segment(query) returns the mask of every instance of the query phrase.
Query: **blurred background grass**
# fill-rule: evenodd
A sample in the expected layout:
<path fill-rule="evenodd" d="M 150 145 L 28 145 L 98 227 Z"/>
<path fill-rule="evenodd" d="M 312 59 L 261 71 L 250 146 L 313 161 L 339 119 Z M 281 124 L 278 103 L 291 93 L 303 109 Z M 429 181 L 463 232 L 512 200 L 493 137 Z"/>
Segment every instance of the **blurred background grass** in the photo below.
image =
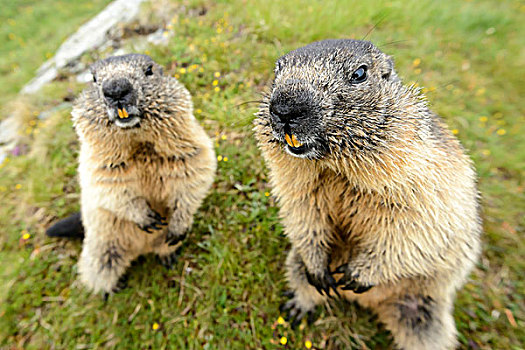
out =
<path fill-rule="evenodd" d="M 406 83 L 416 83 L 423 87 L 433 109 L 441 115 L 469 150 L 479 172 L 485 231 L 482 257 L 468 284 L 459 292 L 454 313 L 463 349 L 522 349 L 524 345 L 524 232 L 525 108 L 524 25 L 525 5 L 520 1 L 308 1 L 292 0 L 285 2 L 262 0 L 257 2 L 193 0 L 144 5 L 143 14 L 160 10 L 171 13 L 169 20 L 157 18 L 158 24 L 174 32 L 168 46 L 139 47 L 129 43 L 124 49 L 146 53 L 166 67 L 165 73 L 176 76 L 193 93 L 196 113 L 214 139 L 221 160 L 213 190 L 197 214 L 196 223 L 175 269 L 167 272 L 150 256 L 133 267 L 128 289 L 111 297 L 108 303 L 88 293 L 74 280 L 81 243 L 46 239 L 43 231 L 53 220 L 78 210 L 78 186 L 75 175 L 78 146 L 69 118 L 71 98 L 84 87 L 66 73 L 37 95 L 21 99 L 16 93 L 69 34 L 104 7 L 109 1 L 0 1 L 0 36 L 5 39 L 0 48 L 0 105 L 4 114 L 14 112 L 24 115 L 25 155 L 7 158 L 0 166 L 0 282 L 0 344 L 7 348 L 147 348 L 230 349 L 286 347 L 278 342 L 286 336 L 287 348 L 302 349 L 308 339 L 316 349 L 379 349 L 392 346 L 390 336 L 369 311 L 349 304 L 334 304 L 321 310 L 319 320 L 312 326 L 302 325 L 297 332 L 277 323 L 280 292 L 285 290 L 283 264 L 288 246 L 277 217 L 277 208 L 269 193 L 267 173 L 250 131 L 252 117 L 258 101 L 272 77 L 274 60 L 284 53 L 315 40 L 327 38 L 367 38 L 394 57 L 398 73 Z M 86 63 L 109 53 L 84 55 Z M 36 117 L 48 110 L 45 122 Z"/>

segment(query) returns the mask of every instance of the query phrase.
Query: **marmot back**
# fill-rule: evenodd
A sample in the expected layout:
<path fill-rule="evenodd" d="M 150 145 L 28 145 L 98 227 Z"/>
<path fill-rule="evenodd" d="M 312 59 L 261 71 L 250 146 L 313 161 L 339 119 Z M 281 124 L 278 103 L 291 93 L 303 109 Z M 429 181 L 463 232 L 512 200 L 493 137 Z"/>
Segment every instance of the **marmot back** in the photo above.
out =
<path fill-rule="evenodd" d="M 403 85 L 395 71 L 392 59 L 369 42 L 353 40 L 326 40 L 308 45 L 286 54 L 277 61 L 272 89 L 261 106 L 255 122 L 256 137 L 270 170 L 273 192 L 278 199 L 285 232 L 293 244 L 287 260 L 287 274 L 293 297 L 282 307 L 296 324 L 328 296 L 338 294 L 374 309 L 393 334 L 395 343 L 402 349 L 451 349 L 457 344 L 452 311 L 455 292 L 463 283 L 478 257 L 481 228 L 475 170 L 459 142 L 449 131 L 439 117 L 430 111 L 419 89 Z"/>
<path fill-rule="evenodd" d="M 213 181 L 216 163 L 212 142 L 193 116 L 191 95 L 175 78 L 163 76 L 162 68 L 146 55 L 131 54 L 113 57 L 99 61 L 92 66 L 94 83 L 85 90 L 75 102 L 72 114 L 75 129 L 80 140 L 79 175 L 81 190 L 81 212 L 85 233 L 82 252 L 79 262 L 80 279 L 91 290 L 109 293 L 117 291 L 122 285 L 124 274 L 131 261 L 141 254 L 152 252 L 158 255 L 164 265 L 169 267 L 176 258 L 176 250 L 192 225 L 193 215 L 206 195 Z"/>

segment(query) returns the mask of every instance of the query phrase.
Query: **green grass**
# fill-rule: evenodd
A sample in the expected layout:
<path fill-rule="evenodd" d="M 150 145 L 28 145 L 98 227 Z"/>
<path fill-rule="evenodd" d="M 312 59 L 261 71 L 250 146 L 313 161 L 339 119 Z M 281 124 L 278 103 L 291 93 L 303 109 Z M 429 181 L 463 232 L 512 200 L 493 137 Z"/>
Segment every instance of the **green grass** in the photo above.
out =
<path fill-rule="evenodd" d="M 415 82 L 424 87 L 433 109 L 444 117 L 468 149 L 478 168 L 484 220 L 483 255 L 466 286 L 459 292 L 454 315 L 462 348 L 499 349 L 523 349 L 525 342 L 524 262 L 525 196 L 525 102 L 522 19 L 525 9 L 520 1 L 354 1 L 334 3 L 292 0 L 280 3 L 264 0 L 249 4 L 240 0 L 214 2 L 202 0 L 179 3 L 171 25 L 175 33 L 168 47 L 149 47 L 146 51 L 167 68 L 165 73 L 177 76 L 193 94 L 197 116 L 215 139 L 218 154 L 229 159 L 219 163 L 215 186 L 196 216 L 195 224 L 174 271 L 164 270 L 150 255 L 132 269 L 128 288 L 104 303 L 101 297 L 88 294 L 76 280 L 76 264 L 82 245 L 78 242 L 50 240 L 43 233 L 52 220 L 78 210 L 78 185 L 75 177 L 78 146 L 69 118 L 69 108 L 57 109 L 46 123 L 33 123 L 29 119 L 26 131 L 31 152 L 2 163 L 0 171 L 0 265 L 0 343 L 10 348 L 153 348 L 210 349 L 279 348 L 279 339 L 286 335 L 289 349 L 303 349 L 305 339 L 321 349 L 379 349 L 392 346 L 389 334 L 369 311 L 348 303 L 320 309 L 320 319 L 312 326 L 303 325 L 298 331 L 277 323 L 279 303 L 284 300 L 280 293 L 286 289 L 283 264 L 289 245 L 283 236 L 275 201 L 265 193 L 269 190 L 267 172 L 249 129 L 258 103 L 242 104 L 259 99 L 272 77 L 273 63 L 279 55 L 311 41 L 326 38 L 367 37 L 395 58 L 397 70 L 406 83 Z M 82 88 L 70 82 L 54 83 L 30 103 L 36 112 L 58 106 L 65 96 Z M 63 37 L 50 17 L 41 26 L 30 16 L 17 18 L 17 25 L 38 34 L 48 31 L 49 41 L 59 42 Z M 1 76 L 2 89 L 22 85 L 30 74 Z M 46 11 L 58 10 L 59 2 L 47 0 Z M 2 90 L 2 95 L 12 97 L 15 90 Z M 27 232 L 32 235 L 27 241 L 20 238 Z M 76 25 L 87 18 L 79 15 Z M 218 80 L 219 91 L 215 91 L 214 80 Z"/>
<path fill-rule="evenodd" d="M 22 0 L 16 1 L 0 0 L 0 39 L 3 44 L 0 47 L 0 72 L 2 84 L 0 84 L 0 106 L 14 97 L 18 92 L 34 75 L 38 67 L 46 60 L 52 56 L 54 52 L 65 39 L 76 30 L 78 26 L 96 14 L 111 1 L 107 0 L 75 0 L 74 4 L 55 0 Z"/>

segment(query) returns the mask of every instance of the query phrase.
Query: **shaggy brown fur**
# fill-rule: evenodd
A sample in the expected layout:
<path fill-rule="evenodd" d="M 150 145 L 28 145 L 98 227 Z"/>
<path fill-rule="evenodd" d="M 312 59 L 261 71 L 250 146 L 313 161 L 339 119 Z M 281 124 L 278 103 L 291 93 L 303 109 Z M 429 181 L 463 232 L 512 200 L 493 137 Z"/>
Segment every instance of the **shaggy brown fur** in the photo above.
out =
<path fill-rule="evenodd" d="M 286 54 L 278 60 L 271 92 L 262 105 L 255 123 L 256 137 L 269 167 L 274 194 L 278 199 L 285 232 L 293 244 L 287 260 L 287 276 L 293 296 L 282 308 L 296 324 L 328 296 L 339 294 L 375 310 L 392 333 L 397 347 L 405 349 L 450 349 L 458 345 L 452 313 L 455 291 L 463 285 L 478 256 L 481 228 L 475 170 L 456 138 L 452 135 L 438 116 L 431 112 L 418 89 L 404 86 L 395 73 L 391 59 L 368 41 L 326 40 L 309 45 Z"/>
<path fill-rule="evenodd" d="M 95 82 L 76 100 L 72 114 L 75 128 L 80 141 L 79 174 L 81 189 L 81 211 L 85 234 L 79 265 L 80 279 L 89 289 L 108 293 L 117 291 L 121 286 L 119 279 L 133 260 L 140 255 L 151 252 L 157 254 L 166 265 L 171 265 L 176 250 L 192 225 L 193 215 L 206 195 L 213 181 L 216 163 L 212 142 L 192 114 L 191 94 L 174 78 L 163 76 L 161 67 L 147 56 L 134 54 L 109 58 L 96 63 L 92 69 Z"/>

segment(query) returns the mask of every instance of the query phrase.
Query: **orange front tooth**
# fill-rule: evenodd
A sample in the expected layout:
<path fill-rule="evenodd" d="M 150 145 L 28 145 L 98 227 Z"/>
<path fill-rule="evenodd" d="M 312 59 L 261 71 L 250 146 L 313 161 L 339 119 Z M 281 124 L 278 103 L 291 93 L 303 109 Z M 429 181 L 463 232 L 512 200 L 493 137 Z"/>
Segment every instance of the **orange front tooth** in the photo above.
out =
<path fill-rule="evenodd" d="M 295 148 L 301 147 L 303 144 L 299 142 L 295 136 L 296 135 L 292 135 L 292 139 L 293 145 Z"/>
<path fill-rule="evenodd" d="M 294 147 L 291 139 L 289 135 L 287 134 L 285 134 L 285 139 L 287 143 L 290 147 Z"/>
<path fill-rule="evenodd" d="M 129 115 L 125 108 L 122 109 L 123 113 L 123 118 L 128 118 Z"/>
<path fill-rule="evenodd" d="M 123 119 L 121 118 L 123 118 L 123 111 L 120 109 L 118 109 L 118 114 L 119 118 Z"/>

